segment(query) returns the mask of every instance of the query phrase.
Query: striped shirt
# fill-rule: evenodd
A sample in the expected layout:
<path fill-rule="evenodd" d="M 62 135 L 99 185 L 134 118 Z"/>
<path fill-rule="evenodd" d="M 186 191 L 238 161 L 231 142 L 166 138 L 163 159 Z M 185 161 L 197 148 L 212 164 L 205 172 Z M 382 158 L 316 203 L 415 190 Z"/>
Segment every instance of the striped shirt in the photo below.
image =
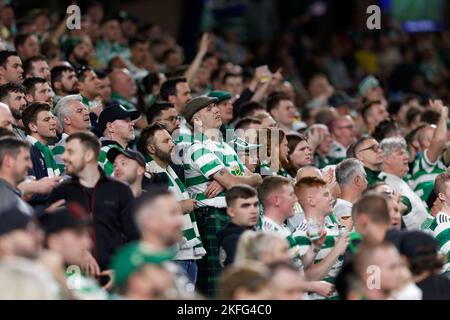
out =
<path fill-rule="evenodd" d="M 447 263 L 444 265 L 443 272 L 448 273 L 450 272 L 450 219 L 449 215 L 443 212 L 439 212 L 436 216 L 429 229 L 438 243 L 439 252 L 443 254 L 447 255 Z"/>
<path fill-rule="evenodd" d="M 313 263 L 316 264 L 320 263 L 321 261 L 329 255 L 334 246 L 336 241 L 339 236 L 339 228 L 331 228 L 326 225 L 324 226 L 326 233 L 326 238 L 320 250 L 316 255 Z M 304 256 L 309 250 L 312 243 L 310 239 L 307 234 L 308 226 L 306 219 L 302 223 L 292 235 L 295 242 L 299 247 L 300 252 L 300 256 Z M 331 268 L 326 277 L 321 280 L 334 284 L 336 278 L 342 266 L 344 257 L 342 254 L 336 261 Z M 309 295 L 310 299 L 323 299 L 326 298 L 315 293 L 312 293 Z M 335 292 L 331 298 L 337 298 L 337 293 Z"/>
<path fill-rule="evenodd" d="M 291 255 L 296 266 L 303 272 L 303 266 L 300 257 L 300 248 L 296 243 L 289 228 L 285 225 L 280 225 L 271 219 L 263 215 L 261 226 L 261 231 L 273 232 L 283 237 L 288 241 Z"/>
<path fill-rule="evenodd" d="M 182 260 L 201 259 L 206 253 L 202 245 L 202 244 L 194 213 L 182 215 L 184 219 L 183 232 L 183 239 L 178 252 L 174 259 L 175 260 Z M 149 171 L 155 173 L 165 173 L 169 182 L 169 189 L 175 196 L 177 201 L 180 201 L 189 199 L 189 195 L 185 186 L 171 167 L 169 165 L 164 169 L 153 160 L 148 165 Z"/>
<path fill-rule="evenodd" d="M 112 175 L 114 171 L 114 164 L 110 162 L 107 158 L 107 154 L 110 149 L 112 148 L 116 148 L 120 150 L 124 149 L 117 143 L 113 141 L 102 140 L 102 144 L 102 148 L 101 148 L 98 162 L 108 176 Z"/>
<path fill-rule="evenodd" d="M 429 150 L 425 150 L 415 161 L 414 164 L 412 176 L 412 188 L 417 195 L 424 201 L 426 201 L 430 195 L 434 187 L 434 182 L 437 176 L 438 175 L 446 170 L 446 167 L 439 158 L 434 164 L 428 159 L 427 152 Z"/>
<path fill-rule="evenodd" d="M 194 143 L 188 147 L 184 156 L 184 164 L 186 183 L 191 198 L 197 199 L 199 207 L 208 207 L 225 208 L 226 205 L 224 193 L 219 194 L 216 198 L 208 199 L 204 193 L 207 188 L 207 184 L 213 180 L 212 176 L 216 173 L 225 168 L 234 176 L 243 176 L 245 168 L 235 151 L 229 145 L 222 141 L 213 141 L 202 134 L 198 134 L 195 138 Z"/>

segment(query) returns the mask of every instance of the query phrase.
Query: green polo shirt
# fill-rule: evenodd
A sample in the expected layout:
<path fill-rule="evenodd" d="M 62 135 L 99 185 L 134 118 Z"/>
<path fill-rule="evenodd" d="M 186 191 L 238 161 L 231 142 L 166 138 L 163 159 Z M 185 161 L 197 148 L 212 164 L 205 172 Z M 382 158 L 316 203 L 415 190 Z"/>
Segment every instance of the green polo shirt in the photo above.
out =
<path fill-rule="evenodd" d="M 384 182 L 384 180 L 379 177 L 381 171 L 374 171 L 366 167 L 364 167 L 367 176 L 366 177 L 368 185 L 369 186 L 370 186 L 378 182 Z"/>

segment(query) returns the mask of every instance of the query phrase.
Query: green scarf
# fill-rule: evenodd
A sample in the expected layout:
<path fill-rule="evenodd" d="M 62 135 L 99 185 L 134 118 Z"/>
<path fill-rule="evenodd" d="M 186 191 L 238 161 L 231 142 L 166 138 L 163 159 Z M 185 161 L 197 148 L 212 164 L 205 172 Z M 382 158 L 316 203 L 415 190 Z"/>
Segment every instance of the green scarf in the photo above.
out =
<path fill-rule="evenodd" d="M 57 165 L 52 152 L 48 146 L 43 144 L 35 138 L 31 136 L 27 136 L 27 140 L 38 150 L 43 154 L 44 158 L 44 162 L 47 172 L 47 176 L 51 178 L 59 176 L 61 172 Z"/>

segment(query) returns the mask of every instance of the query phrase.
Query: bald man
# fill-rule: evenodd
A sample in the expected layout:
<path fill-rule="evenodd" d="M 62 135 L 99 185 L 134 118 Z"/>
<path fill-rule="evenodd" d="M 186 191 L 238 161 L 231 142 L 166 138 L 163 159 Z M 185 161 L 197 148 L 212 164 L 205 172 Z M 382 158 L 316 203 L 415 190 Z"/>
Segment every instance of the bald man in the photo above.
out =
<path fill-rule="evenodd" d="M 13 131 L 13 125 L 15 121 L 11 112 L 9 108 L 6 104 L 2 103 L 0 103 L 0 127 L 3 128 Z"/>
<path fill-rule="evenodd" d="M 129 111 L 134 111 L 138 109 L 135 104 L 137 101 L 137 87 L 135 82 L 132 77 L 130 72 L 126 69 L 116 69 L 111 72 L 109 76 L 111 83 L 111 87 L 112 91 L 111 100 L 115 100 L 119 103 Z M 145 117 L 141 116 L 136 122 L 135 127 L 139 129 L 143 129 L 148 125 Z"/>

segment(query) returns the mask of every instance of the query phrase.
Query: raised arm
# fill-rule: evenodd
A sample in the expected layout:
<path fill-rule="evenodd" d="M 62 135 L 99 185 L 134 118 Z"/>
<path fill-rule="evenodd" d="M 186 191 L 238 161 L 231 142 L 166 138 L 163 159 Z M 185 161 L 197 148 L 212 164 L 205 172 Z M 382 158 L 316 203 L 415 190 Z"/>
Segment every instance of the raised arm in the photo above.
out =
<path fill-rule="evenodd" d="M 435 101 L 430 101 L 430 105 L 433 109 L 437 110 L 440 114 L 440 118 L 432 139 L 430 146 L 427 150 L 427 157 L 430 162 L 435 163 L 439 158 L 442 152 L 445 147 L 447 140 L 447 129 L 448 111 L 448 107 L 444 106 L 442 100 L 433 100 Z"/>

